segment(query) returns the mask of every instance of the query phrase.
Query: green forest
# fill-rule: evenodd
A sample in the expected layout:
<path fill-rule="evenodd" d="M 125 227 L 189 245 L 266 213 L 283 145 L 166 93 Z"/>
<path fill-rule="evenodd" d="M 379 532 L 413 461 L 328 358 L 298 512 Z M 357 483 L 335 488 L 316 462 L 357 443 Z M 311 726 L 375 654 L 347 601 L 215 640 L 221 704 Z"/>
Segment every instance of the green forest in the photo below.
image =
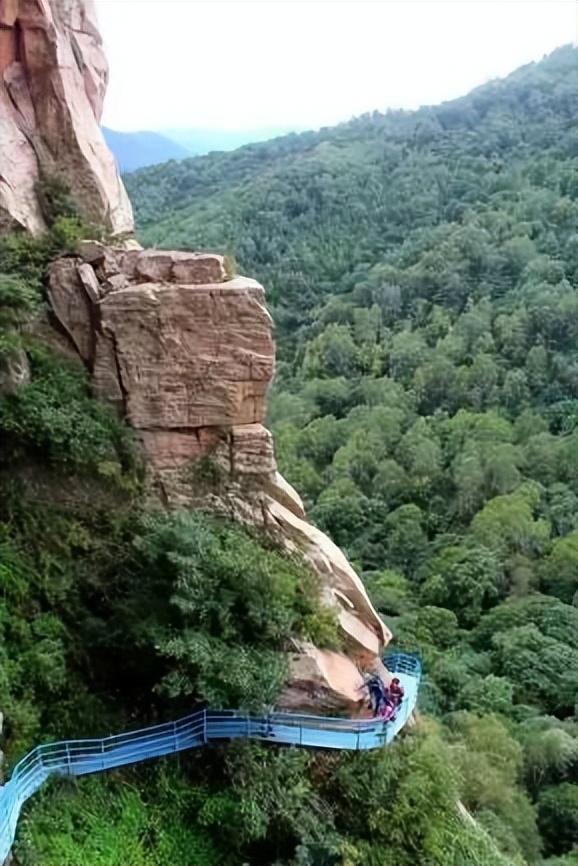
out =
<path fill-rule="evenodd" d="M 146 169 L 125 177 L 143 243 L 167 248 L 219 250 L 235 257 L 239 270 L 264 282 L 275 321 L 278 344 L 277 376 L 268 403 L 280 469 L 303 496 L 310 517 L 348 553 L 395 638 L 394 646 L 421 653 L 424 665 L 419 725 L 379 754 L 332 754 L 238 744 L 97 778 L 53 785 L 31 802 L 21 823 L 15 853 L 21 866 L 525 866 L 571 866 L 578 841 L 576 595 L 578 588 L 578 297 L 576 89 L 577 51 L 565 46 L 544 59 L 452 102 L 416 111 L 366 115 L 339 126 Z M 41 739 L 98 734 L 177 715 L 194 700 L 253 708 L 275 701 L 285 675 L 282 650 L 291 636 L 309 637 L 326 647 L 338 641 L 335 624 L 319 607 L 314 575 L 257 533 L 199 514 L 153 514 L 145 506 L 141 465 L 129 431 L 92 398 L 84 372 L 50 351 L 26 323 L 42 315 L 45 266 L 55 252 L 72 249 L 83 228 L 58 200 L 49 237 L 37 241 L 6 235 L 0 238 L 0 361 L 24 349 L 31 361 L 31 382 L 17 394 L 0 396 L 0 587 L 0 699 L 8 764 Z"/>

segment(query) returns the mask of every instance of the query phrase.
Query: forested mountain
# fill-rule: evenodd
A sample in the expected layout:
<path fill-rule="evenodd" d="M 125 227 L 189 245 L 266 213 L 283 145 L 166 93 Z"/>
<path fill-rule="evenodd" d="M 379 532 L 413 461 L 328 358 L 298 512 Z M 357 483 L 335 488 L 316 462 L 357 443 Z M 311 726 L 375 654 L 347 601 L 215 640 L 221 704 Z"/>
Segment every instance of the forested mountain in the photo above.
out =
<path fill-rule="evenodd" d="M 263 142 L 283 135 L 292 130 L 290 128 L 272 127 L 258 127 L 237 130 L 195 128 L 174 128 L 163 130 L 164 134 L 182 146 L 192 155 L 200 155 L 210 153 L 214 151 L 229 151 L 254 142 Z"/>
<path fill-rule="evenodd" d="M 103 132 L 105 140 L 116 159 L 121 172 L 130 172 L 139 168 L 153 165 L 173 159 L 178 160 L 191 155 L 191 151 L 168 137 L 158 133 L 149 131 L 121 132 L 104 127 Z"/>
<path fill-rule="evenodd" d="M 161 132 L 155 131 L 136 131 L 124 132 L 102 127 L 105 140 L 115 157 L 122 173 L 132 172 L 143 167 L 152 166 L 172 160 L 181 160 L 185 158 L 215 151 L 229 151 L 251 142 L 261 142 L 284 134 L 286 130 L 272 127 L 236 131 L 201 129 L 172 129 Z"/>
<path fill-rule="evenodd" d="M 441 736 L 451 747 L 462 800 L 514 863 L 570 864 L 578 837 L 576 719 L 576 591 L 578 587 L 578 351 L 576 123 L 576 50 L 565 46 L 544 59 L 451 103 L 412 112 L 376 113 L 337 127 L 138 172 L 127 180 L 144 241 L 162 246 L 225 250 L 268 288 L 279 332 L 280 365 L 270 413 L 281 468 L 304 496 L 311 515 L 353 558 L 401 646 L 422 651 L 428 676 L 422 708 L 439 719 Z"/>

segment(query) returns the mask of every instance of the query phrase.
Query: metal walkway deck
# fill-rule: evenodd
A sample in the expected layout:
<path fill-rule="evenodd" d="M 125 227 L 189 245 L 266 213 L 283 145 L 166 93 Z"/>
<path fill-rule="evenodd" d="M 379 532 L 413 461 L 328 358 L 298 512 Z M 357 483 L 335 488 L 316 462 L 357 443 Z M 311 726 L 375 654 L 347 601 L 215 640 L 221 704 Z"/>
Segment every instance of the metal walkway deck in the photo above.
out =
<path fill-rule="evenodd" d="M 273 713 L 265 717 L 257 717 L 235 710 L 214 711 L 201 710 L 176 721 L 100 739 L 70 740 L 37 746 L 16 765 L 9 781 L 0 788 L 0 863 L 4 862 L 12 846 L 21 809 L 26 800 L 36 792 L 50 776 L 77 776 L 95 773 L 202 746 L 210 742 L 244 738 L 297 746 L 346 750 L 374 749 L 390 743 L 404 726 L 415 708 L 422 665 L 416 656 L 399 653 L 386 656 L 385 662 L 389 670 L 396 673 L 404 687 L 405 697 L 393 721 L 385 722 L 374 719 L 361 721 L 287 713 Z"/>

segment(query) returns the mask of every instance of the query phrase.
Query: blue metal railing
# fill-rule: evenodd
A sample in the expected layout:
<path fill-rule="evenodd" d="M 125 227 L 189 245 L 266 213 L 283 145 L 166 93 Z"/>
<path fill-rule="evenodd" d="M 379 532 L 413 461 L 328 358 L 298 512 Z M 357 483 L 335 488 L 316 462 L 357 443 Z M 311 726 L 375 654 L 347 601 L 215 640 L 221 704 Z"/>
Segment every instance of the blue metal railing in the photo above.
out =
<path fill-rule="evenodd" d="M 228 740 L 244 738 L 298 746 L 350 750 L 373 749 L 390 743 L 404 726 L 415 708 L 421 672 L 420 658 L 408 654 L 396 653 L 386 657 L 385 661 L 389 670 L 396 673 L 404 687 L 405 697 L 394 719 L 386 722 L 376 719 L 358 721 L 349 719 L 276 712 L 260 718 L 237 710 L 201 710 L 179 720 L 100 739 L 70 740 L 37 746 L 16 764 L 9 781 L 0 788 L 0 863 L 4 863 L 14 840 L 17 823 L 22 806 L 43 784 L 50 776 L 79 776 L 102 771 L 202 746 L 211 741 Z"/>

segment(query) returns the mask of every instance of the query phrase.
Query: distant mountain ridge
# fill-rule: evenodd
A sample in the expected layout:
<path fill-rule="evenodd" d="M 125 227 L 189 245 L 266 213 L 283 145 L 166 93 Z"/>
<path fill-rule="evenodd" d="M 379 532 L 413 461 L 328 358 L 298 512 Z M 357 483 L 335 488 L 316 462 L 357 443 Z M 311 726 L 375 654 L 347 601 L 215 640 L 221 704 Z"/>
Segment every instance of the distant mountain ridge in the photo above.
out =
<path fill-rule="evenodd" d="M 217 130 L 200 128 L 182 129 L 170 129 L 162 130 L 163 135 L 178 143 L 189 151 L 189 155 L 205 155 L 214 151 L 230 151 L 247 144 L 264 142 L 296 131 L 294 127 L 268 127 L 250 128 L 242 130 Z"/>
<path fill-rule="evenodd" d="M 289 127 L 269 127 L 241 130 L 181 129 L 173 129 L 160 131 L 134 131 L 123 132 L 103 127 L 104 136 L 107 144 L 117 160 L 121 173 L 126 173 L 174 160 L 203 155 L 216 151 L 230 151 L 247 144 L 262 142 L 284 135 L 292 131 Z"/>
<path fill-rule="evenodd" d="M 468 220 L 473 209 L 483 210 L 489 197 L 505 183 L 504 172 L 525 169 L 530 157 L 566 159 L 575 149 L 575 101 L 576 47 L 562 46 L 541 61 L 523 66 L 505 78 L 484 84 L 459 99 L 413 111 L 372 112 L 338 125 L 251 144 L 229 153 L 216 153 L 139 171 L 126 180 L 142 242 L 168 248 L 208 249 L 234 254 L 240 266 L 267 284 L 270 302 L 281 302 L 298 321 L 327 294 L 350 290 L 374 266 L 382 263 L 413 234 Z"/>
<path fill-rule="evenodd" d="M 181 159 L 191 156 L 191 152 L 178 143 L 159 133 L 150 131 L 122 132 L 103 127 L 103 133 L 107 144 L 117 160 L 121 173 L 134 171 L 134 170 L 174 159 Z"/>

